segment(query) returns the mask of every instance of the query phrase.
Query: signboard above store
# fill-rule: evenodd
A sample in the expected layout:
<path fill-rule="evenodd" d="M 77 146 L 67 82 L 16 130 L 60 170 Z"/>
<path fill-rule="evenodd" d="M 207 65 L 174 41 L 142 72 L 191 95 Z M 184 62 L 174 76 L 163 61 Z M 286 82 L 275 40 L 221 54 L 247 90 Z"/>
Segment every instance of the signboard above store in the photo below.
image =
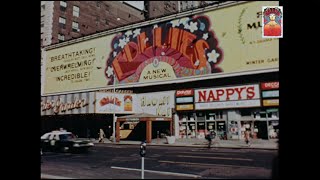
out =
<path fill-rule="evenodd" d="M 176 97 L 187 96 L 193 96 L 194 94 L 194 90 L 192 89 L 187 89 L 185 90 L 177 90 L 176 93 Z"/>
<path fill-rule="evenodd" d="M 279 82 L 277 81 L 275 82 L 269 82 L 261 83 L 261 90 L 268 90 L 275 89 L 279 89 Z"/>
<path fill-rule="evenodd" d="M 272 97 L 279 97 L 279 90 L 274 90 L 270 91 L 264 91 L 262 92 L 262 96 L 263 98 Z"/>
<path fill-rule="evenodd" d="M 263 106 L 279 106 L 279 99 L 266 99 L 264 100 L 263 101 Z"/>
<path fill-rule="evenodd" d="M 206 89 L 195 90 L 195 109 L 221 109 L 225 108 L 244 107 L 258 107 L 261 105 L 260 98 L 260 92 L 258 84 L 253 84 L 251 85 L 234 86 L 226 87 L 222 87 Z"/>

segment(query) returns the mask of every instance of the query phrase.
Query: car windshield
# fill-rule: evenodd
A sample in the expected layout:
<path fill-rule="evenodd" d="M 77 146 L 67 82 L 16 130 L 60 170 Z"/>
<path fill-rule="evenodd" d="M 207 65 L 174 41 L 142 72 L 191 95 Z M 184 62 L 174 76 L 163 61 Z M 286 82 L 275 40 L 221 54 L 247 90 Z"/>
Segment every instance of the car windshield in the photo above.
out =
<path fill-rule="evenodd" d="M 74 139 L 76 137 L 72 134 L 63 134 L 59 135 L 60 140 Z"/>

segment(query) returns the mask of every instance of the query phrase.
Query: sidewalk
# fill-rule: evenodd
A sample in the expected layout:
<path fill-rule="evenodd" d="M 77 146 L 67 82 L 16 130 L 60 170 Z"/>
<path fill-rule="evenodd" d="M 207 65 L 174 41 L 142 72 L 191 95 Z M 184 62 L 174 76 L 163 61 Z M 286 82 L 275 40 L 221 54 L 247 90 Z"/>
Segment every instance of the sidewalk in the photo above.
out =
<path fill-rule="evenodd" d="M 257 149 L 264 149 L 277 150 L 278 148 L 277 140 L 270 140 L 252 139 L 251 141 L 251 145 L 249 146 L 243 141 L 245 140 L 214 140 L 212 146 L 214 148 L 238 148 Z M 147 144 L 149 145 L 156 146 L 167 146 L 198 147 L 207 147 L 207 143 L 209 143 L 204 139 L 176 139 L 174 143 L 172 144 L 168 144 L 165 137 L 160 139 L 152 139 L 152 142 Z M 91 140 L 96 144 L 111 144 L 109 143 L 120 145 L 125 145 L 140 144 L 140 141 L 119 140 L 121 141 L 119 142 L 113 142 L 108 139 L 104 139 L 104 143 L 99 143 L 98 140 L 92 139 Z"/>

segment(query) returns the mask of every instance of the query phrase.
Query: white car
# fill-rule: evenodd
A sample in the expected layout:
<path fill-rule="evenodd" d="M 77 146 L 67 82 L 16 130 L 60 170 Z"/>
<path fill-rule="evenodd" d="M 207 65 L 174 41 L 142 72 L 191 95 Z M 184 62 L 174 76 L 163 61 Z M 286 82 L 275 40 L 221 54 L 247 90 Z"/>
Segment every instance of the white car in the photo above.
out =
<path fill-rule="evenodd" d="M 41 147 L 43 151 L 64 151 L 62 152 L 71 151 L 81 151 L 79 150 L 87 151 L 89 148 L 94 146 L 94 144 L 89 140 L 85 140 L 77 139 L 75 135 L 70 132 L 68 132 L 64 130 L 60 131 L 53 131 L 45 134 L 41 136 Z"/>

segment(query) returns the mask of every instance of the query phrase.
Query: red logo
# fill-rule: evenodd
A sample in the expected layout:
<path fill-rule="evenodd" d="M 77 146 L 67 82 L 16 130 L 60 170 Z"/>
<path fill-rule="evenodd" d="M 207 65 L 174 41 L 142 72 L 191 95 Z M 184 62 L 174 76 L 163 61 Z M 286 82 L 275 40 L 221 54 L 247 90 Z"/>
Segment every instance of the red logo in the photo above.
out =
<path fill-rule="evenodd" d="M 184 96 L 190 96 L 194 95 L 194 90 L 192 89 L 189 89 L 185 90 L 178 90 L 176 91 L 176 95 L 177 97 Z"/>
<path fill-rule="evenodd" d="M 262 90 L 277 89 L 279 88 L 279 82 L 267 82 L 265 83 L 261 83 L 261 88 Z"/>

